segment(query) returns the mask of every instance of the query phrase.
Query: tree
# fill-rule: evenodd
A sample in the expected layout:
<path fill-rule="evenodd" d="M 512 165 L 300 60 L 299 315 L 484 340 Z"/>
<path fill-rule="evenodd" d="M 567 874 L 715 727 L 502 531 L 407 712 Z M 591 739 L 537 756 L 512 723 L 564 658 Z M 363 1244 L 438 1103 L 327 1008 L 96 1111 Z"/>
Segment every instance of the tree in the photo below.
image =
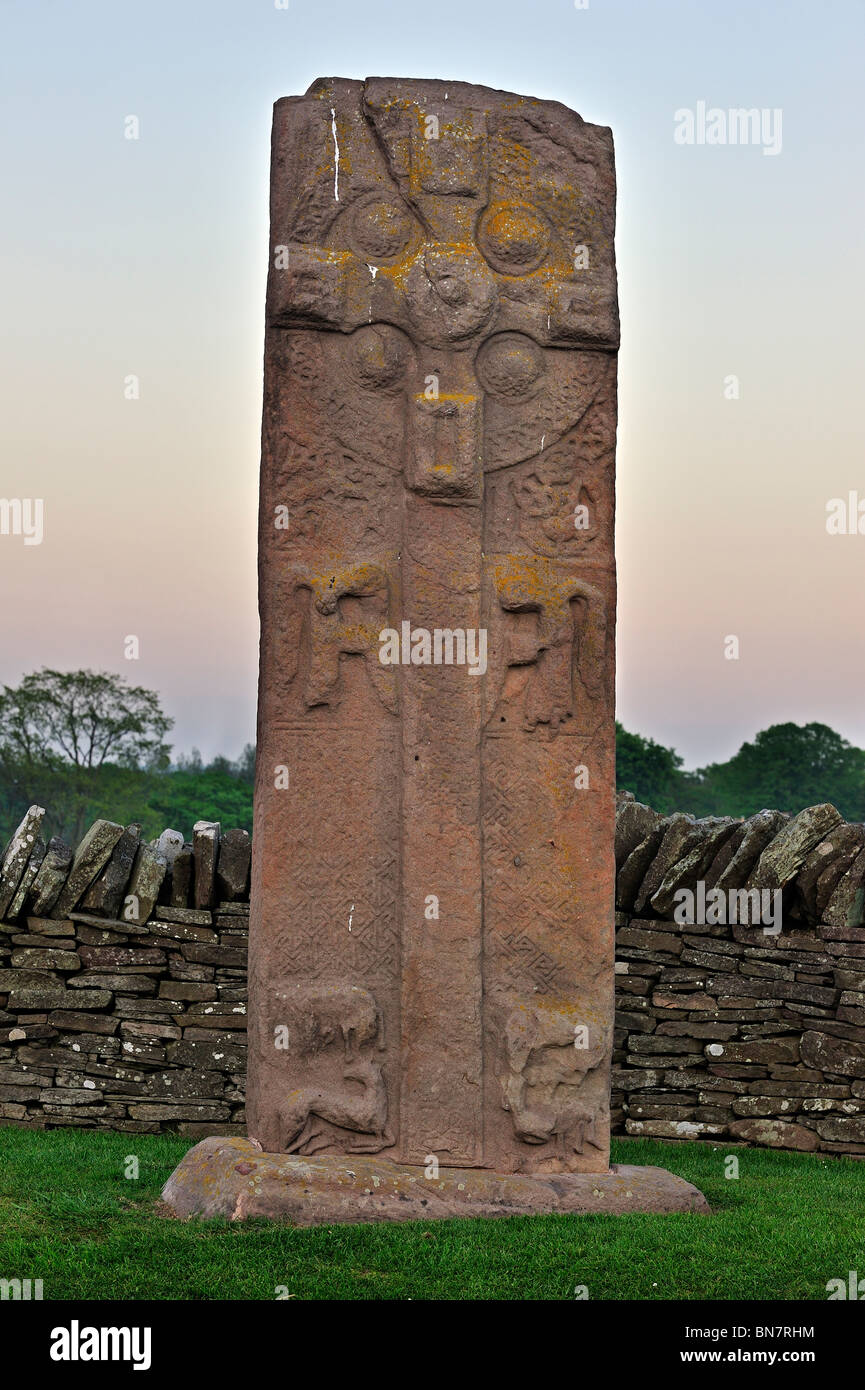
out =
<path fill-rule="evenodd" d="M 204 770 L 204 766 L 200 752 L 194 745 L 189 755 L 181 753 L 178 757 L 172 771 L 176 771 L 189 772 L 197 774 L 201 774 Z"/>
<path fill-rule="evenodd" d="M 847 820 L 865 820 L 865 753 L 824 724 L 813 722 L 802 726 L 791 723 L 778 724 L 758 733 L 752 742 L 745 742 L 729 762 L 707 766 L 699 774 L 705 787 L 711 790 L 717 813 L 748 816 L 765 807 L 794 813 L 808 806 L 831 801 Z"/>
<path fill-rule="evenodd" d="M 828 726 L 815 722 L 800 726 L 793 723 L 778 724 L 760 732 L 728 761 L 685 772 L 681 758 L 671 749 L 616 726 L 617 760 L 617 787 L 632 791 L 637 798 L 665 813 L 677 810 L 700 816 L 709 815 L 748 816 L 765 807 L 794 813 L 814 804 L 830 801 L 847 820 L 865 820 L 865 751 L 855 747 Z"/>
<path fill-rule="evenodd" d="M 616 726 L 616 784 L 618 789 L 631 791 L 637 799 L 664 813 L 679 809 L 676 798 L 680 788 L 680 772 L 683 760 L 674 750 L 658 743 L 652 739 L 628 732 L 617 721 Z"/>
<path fill-rule="evenodd" d="M 25 677 L 18 689 L 4 686 L 0 701 L 0 745 L 20 761 L 48 763 L 55 760 L 81 768 L 99 768 L 107 761 L 125 767 L 166 766 L 170 749 L 162 740 L 174 722 L 162 713 L 157 694 L 142 687 L 129 687 L 123 678 L 112 674 L 81 671 L 67 673 L 46 669 Z"/>
<path fill-rule="evenodd" d="M 167 767 L 170 749 L 163 739 L 174 722 L 162 712 L 156 692 L 128 685 L 121 676 L 89 671 L 61 672 L 46 668 L 25 677 L 17 688 L 4 686 L 0 699 L 0 767 L 15 800 L 40 801 L 53 812 L 62 808 L 62 832 L 77 841 L 83 834 L 94 799 L 110 780 L 118 800 L 117 811 L 140 784 L 141 772 Z"/>
<path fill-rule="evenodd" d="M 247 743 L 235 765 L 237 773 L 241 780 L 250 784 L 254 783 L 255 774 L 256 748 L 254 744 Z"/>
<path fill-rule="evenodd" d="M 201 772 L 180 769 L 150 777 L 144 794 L 148 799 L 135 818 L 141 821 L 145 832 L 156 836 L 166 825 L 175 828 L 191 839 L 193 824 L 200 819 L 220 821 L 224 828 L 236 827 L 252 831 L 252 786 L 235 773 L 209 767 Z"/>

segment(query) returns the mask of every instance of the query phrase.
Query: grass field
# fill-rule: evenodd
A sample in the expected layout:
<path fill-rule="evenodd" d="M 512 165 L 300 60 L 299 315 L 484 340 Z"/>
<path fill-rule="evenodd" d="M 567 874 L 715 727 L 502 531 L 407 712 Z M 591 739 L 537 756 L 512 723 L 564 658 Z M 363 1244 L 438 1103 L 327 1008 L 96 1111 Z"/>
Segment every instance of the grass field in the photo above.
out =
<path fill-rule="evenodd" d="M 0 1278 L 42 1278 L 45 1299 L 122 1299 L 271 1300 L 275 1298 L 461 1300 L 573 1300 L 576 1286 L 585 1285 L 592 1300 L 826 1299 L 826 1281 L 865 1268 L 865 1163 L 772 1151 L 641 1141 L 616 1144 L 613 1161 L 664 1166 L 699 1186 L 712 1206 L 712 1215 L 551 1217 L 429 1222 L 294 1230 L 265 1223 L 181 1222 L 158 1215 L 160 1187 L 191 1142 L 171 1136 L 134 1136 L 69 1129 L 41 1132 L 0 1126 Z M 725 1179 L 725 1157 L 731 1152 L 739 1158 L 739 1179 Z M 129 1155 L 139 1159 L 139 1179 L 125 1177 Z"/>

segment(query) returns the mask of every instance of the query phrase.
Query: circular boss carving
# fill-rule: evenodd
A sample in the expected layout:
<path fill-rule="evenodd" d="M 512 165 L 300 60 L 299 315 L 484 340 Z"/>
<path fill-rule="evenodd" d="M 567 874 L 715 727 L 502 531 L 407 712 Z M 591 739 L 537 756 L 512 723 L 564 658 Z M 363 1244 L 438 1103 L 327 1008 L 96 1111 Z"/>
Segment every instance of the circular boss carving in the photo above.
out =
<path fill-rule="evenodd" d="M 371 259 L 377 263 L 394 259 L 400 255 L 408 243 L 413 230 L 413 221 L 397 197 L 375 192 L 361 197 L 353 207 L 350 219 L 350 240 L 353 248 L 363 259 Z"/>
<path fill-rule="evenodd" d="M 540 388 L 545 368 L 544 354 L 538 345 L 524 334 L 506 332 L 488 339 L 479 352 L 476 362 L 477 375 L 484 389 L 492 395 L 504 400 L 518 402 L 531 398 Z"/>
<path fill-rule="evenodd" d="M 414 326 L 424 342 L 437 345 L 455 343 L 469 338 L 485 326 L 492 316 L 497 304 L 496 286 L 487 264 L 473 247 L 443 243 L 428 245 L 419 252 L 405 274 L 404 287 L 407 307 Z"/>
<path fill-rule="evenodd" d="M 484 212 L 478 228 L 478 243 L 486 259 L 493 268 L 504 274 L 522 274 L 536 269 L 546 257 L 550 241 L 550 233 L 546 221 L 530 204 L 519 202 L 495 203 Z"/>
<path fill-rule="evenodd" d="M 403 334 L 386 323 L 362 327 L 353 333 L 348 342 L 349 363 L 353 376 L 364 389 L 379 390 L 391 387 L 402 380 L 409 364 L 410 350 Z"/>

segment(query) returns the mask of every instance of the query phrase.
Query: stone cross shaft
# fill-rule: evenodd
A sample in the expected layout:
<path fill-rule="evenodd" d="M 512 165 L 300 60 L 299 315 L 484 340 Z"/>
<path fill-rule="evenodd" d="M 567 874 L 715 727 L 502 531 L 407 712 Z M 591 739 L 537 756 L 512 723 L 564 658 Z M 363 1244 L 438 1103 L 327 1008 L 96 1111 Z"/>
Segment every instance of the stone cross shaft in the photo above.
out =
<path fill-rule="evenodd" d="M 267 1151 L 297 1154 L 374 1154 L 406 1164 L 489 1168 L 504 1173 L 602 1172 L 607 1168 L 613 965 L 614 639 L 615 583 L 613 536 L 617 319 L 614 249 L 615 182 L 611 134 L 559 105 L 455 82 L 321 79 L 303 96 L 278 101 L 274 117 L 260 528 L 261 661 L 250 952 L 249 1132 Z"/>

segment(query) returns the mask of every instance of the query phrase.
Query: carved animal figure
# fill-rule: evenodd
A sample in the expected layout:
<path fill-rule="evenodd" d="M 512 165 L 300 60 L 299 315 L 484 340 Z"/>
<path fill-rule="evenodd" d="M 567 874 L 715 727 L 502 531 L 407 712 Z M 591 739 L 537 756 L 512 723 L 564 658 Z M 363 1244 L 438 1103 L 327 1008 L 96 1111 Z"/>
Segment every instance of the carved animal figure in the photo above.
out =
<path fill-rule="evenodd" d="M 271 1018 L 274 1023 L 289 1022 L 290 1033 L 297 1040 L 289 1046 L 289 1052 L 310 1055 L 328 1046 L 337 1038 L 341 1037 L 346 1061 L 351 1063 L 358 1057 L 358 1048 L 376 1040 L 379 1051 L 385 1048 L 383 1016 L 372 994 L 362 987 L 343 985 L 295 985 L 283 983 L 276 985 L 271 992 Z"/>
<path fill-rule="evenodd" d="M 564 1158 L 566 1143 L 577 1153 L 582 1153 L 586 1140 L 593 1142 L 595 1111 L 579 1098 L 579 1090 L 587 1074 L 596 1067 L 604 1054 L 605 1042 L 600 1030 L 589 1030 L 589 1047 L 575 1046 L 581 1024 L 574 1010 L 537 1003 L 530 1007 L 513 1009 L 507 1017 L 503 1037 L 506 1071 L 502 1079 L 502 1105 L 511 1115 L 517 1137 L 527 1144 L 543 1144 L 555 1139 L 560 1156 Z"/>
<path fill-rule="evenodd" d="M 362 1090 L 358 1093 L 337 1083 L 329 1087 L 309 1086 L 290 1092 L 279 1109 L 281 1152 L 302 1152 L 310 1154 L 333 1143 L 333 1136 L 315 1126 L 315 1117 L 363 1136 L 352 1144 L 351 1152 L 376 1152 L 392 1144 L 393 1138 L 387 1129 L 387 1090 L 380 1065 L 370 1060 L 362 1059 L 344 1069 L 342 1081 L 360 1083 Z"/>

